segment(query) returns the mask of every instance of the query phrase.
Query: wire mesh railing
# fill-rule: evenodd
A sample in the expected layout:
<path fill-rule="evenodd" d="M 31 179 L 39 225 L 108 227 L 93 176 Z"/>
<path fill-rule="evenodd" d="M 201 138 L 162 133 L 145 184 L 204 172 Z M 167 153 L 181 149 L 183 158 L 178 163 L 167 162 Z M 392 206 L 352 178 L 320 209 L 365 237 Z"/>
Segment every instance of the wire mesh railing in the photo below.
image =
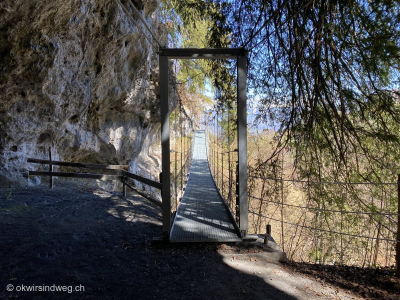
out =
<path fill-rule="evenodd" d="M 264 234 L 267 227 L 271 228 L 275 240 L 291 260 L 325 264 L 336 264 L 362 266 L 392 266 L 396 264 L 399 270 L 400 247 L 399 212 L 399 182 L 345 182 L 304 179 L 283 179 L 285 173 L 284 159 L 276 166 L 274 171 L 264 173 L 256 172 L 254 167 L 262 156 L 259 152 L 268 151 L 264 148 L 267 138 L 255 148 L 256 153 L 248 153 L 249 160 L 248 171 L 248 191 L 249 233 Z M 237 197 L 237 163 L 238 159 L 237 142 L 230 126 L 229 117 L 216 109 L 208 115 L 207 133 L 209 165 L 215 183 L 221 195 L 228 204 L 233 215 L 237 217 L 238 208 Z M 277 178 L 265 174 L 275 175 L 280 173 L 284 175 Z M 295 171 L 292 176 L 296 176 Z"/>
<path fill-rule="evenodd" d="M 397 238 L 398 226 L 398 206 L 397 183 L 328 182 L 317 182 L 313 181 L 276 179 L 249 175 L 249 209 L 251 228 L 252 232 L 262 232 L 267 225 L 271 225 L 275 233 L 274 237 L 283 250 L 287 253 L 288 257 L 293 260 L 328 264 L 338 264 L 363 266 L 390 266 L 395 264 L 395 253 L 398 242 Z"/>
<path fill-rule="evenodd" d="M 206 128 L 207 144 L 207 152 L 210 170 L 214 181 L 219 192 L 222 197 L 227 204 L 233 217 L 237 220 L 238 216 L 237 181 L 237 165 L 238 161 L 237 142 L 227 130 L 227 135 L 221 128 L 221 124 L 224 120 L 229 130 L 229 114 L 224 115 L 222 113 L 216 112 L 210 114 Z"/>
<path fill-rule="evenodd" d="M 171 137 L 170 163 L 171 177 L 171 212 L 174 214 L 177 210 L 185 188 L 188 179 L 193 150 L 193 122 L 188 115 L 180 102 L 178 107 L 172 112 L 170 117 Z"/>

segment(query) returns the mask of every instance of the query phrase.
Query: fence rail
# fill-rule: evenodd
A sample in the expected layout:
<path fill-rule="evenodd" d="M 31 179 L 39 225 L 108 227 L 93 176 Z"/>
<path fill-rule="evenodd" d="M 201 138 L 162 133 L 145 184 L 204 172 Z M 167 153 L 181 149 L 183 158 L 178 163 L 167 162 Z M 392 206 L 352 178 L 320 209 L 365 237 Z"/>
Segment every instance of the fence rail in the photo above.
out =
<path fill-rule="evenodd" d="M 51 165 L 66 166 L 83 168 L 94 169 L 102 169 L 121 170 L 128 170 L 129 165 L 118 165 L 100 164 L 80 163 L 72 162 L 68 162 L 49 160 L 31 158 L 27 158 L 27 162 L 36 163 L 40 164 Z"/>
<path fill-rule="evenodd" d="M 163 188 L 161 183 L 144 177 L 127 171 L 129 165 L 117 165 L 101 164 L 79 163 L 73 162 L 53 161 L 51 158 L 51 151 L 49 148 L 49 153 L 50 157 L 49 160 L 42 159 L 28 158 L 27 162 L 45 165 L 49 165 L 49 171 L 28 171 L 28 176 L 50 176 L 50 188 L 53 188 L 53 177 L 67 177 L 78 178 L 95 179 L 105 181 L 111 181 L 116 180 L 122 182 L 123 186 L 123 196 L 126 197 L 126 187 L 127 187 L 144 197 L 158 206 L 161 207 L 161 201 L 143 192 L 129 184 L 128 179 L 136 180 L 144 184 L 160 190 Z M 102 174 L 84 173 L 62 172 L 56 172 L 52 171 L 52 165 L 100 170 L 108 170 L 108 172 L 113 171 L 118 174 Z"/>
<path fill-rule="evenodd" d="M 118 180 L 122 181 L 123 177 L 127 177 L 141 182 L 145 184 L 153 187 L 158 189 L 162 189 L 162 183 L 154 181 L 136 174 L 125 171 L 124 170 L 129 166 L 125 165 L 115 165 L 95 164 L 81 163 L 65 162 L 48 160 L 28 158 L 27 161 L 28 162 L 36 163 L 46 165 L 54 165 L 76 167 L 81 168 L 94 169 L 98 169 L 119 170 L 118 174 L 113 175 L 103 174 L 80 173 L 64 172 L 28 171 L 28 176 L 40 176 L 63 177 L 88 178 L 89 179 L 112 180 Z"/>
<path fill-rule="evenodd" d="M 79 173 L 65 172 L 61 172 L 33 171 L 29 171 L 28 174 L 30 176 L 41 176 L 62 177 L 70 177 L 77 178 L 96 179 L 105 181 L 110 180 L 119 180 L 121 181 L 123 176 L 119 175 L 94 174 L 88 173 Z"/>

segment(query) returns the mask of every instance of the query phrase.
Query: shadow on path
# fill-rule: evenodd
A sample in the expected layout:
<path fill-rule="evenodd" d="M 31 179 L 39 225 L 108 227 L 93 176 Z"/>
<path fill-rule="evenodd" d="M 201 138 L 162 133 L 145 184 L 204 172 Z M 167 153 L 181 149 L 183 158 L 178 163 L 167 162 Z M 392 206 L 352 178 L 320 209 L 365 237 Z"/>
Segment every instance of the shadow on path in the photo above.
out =
<path fill-rule="evenodd" d="M 261 278 L 235 269 L 229 266 L 221 255 L 217 253 L 215 244 L 173 244 L 154 247 L 150 245 L 150 238 L 161 231 L 161 215 L 156 207 L 140 198 L 129 196 L 126 201 L 119 194 L 98 190 L 87 191 L 83 189 L 57 187 L 51 191 L 46 188 L 32 188 L 24 190 L 12 190 L 11 199 L 7 200 L 8 191 L 0 190 L 0 258 L 0 298 L 39 299 L 211 299 L 297 299 L 267 283 Z M 83 286 L 86 291 L 74 292 L 24 292 L 15 290 L 22 285 L 26 287 L 39 286 Z M 5 289 L 11 283 L 15 288 L 11 293 Z"/>

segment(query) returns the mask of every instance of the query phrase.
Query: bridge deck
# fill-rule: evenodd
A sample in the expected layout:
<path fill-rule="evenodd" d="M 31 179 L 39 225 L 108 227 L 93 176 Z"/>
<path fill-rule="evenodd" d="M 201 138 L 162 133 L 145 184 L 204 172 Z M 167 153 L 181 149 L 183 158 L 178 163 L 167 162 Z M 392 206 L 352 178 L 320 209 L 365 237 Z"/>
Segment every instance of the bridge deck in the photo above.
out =
<path fill-rule="evenodd" d="M 209 169 L 206 150 L 205 131 L 195 131 L 193 155 L 188 184 L 177 212 L 170 236 L 170 242 L 231 242 L 242 241 L 225 206 L 218 192 Z"/>

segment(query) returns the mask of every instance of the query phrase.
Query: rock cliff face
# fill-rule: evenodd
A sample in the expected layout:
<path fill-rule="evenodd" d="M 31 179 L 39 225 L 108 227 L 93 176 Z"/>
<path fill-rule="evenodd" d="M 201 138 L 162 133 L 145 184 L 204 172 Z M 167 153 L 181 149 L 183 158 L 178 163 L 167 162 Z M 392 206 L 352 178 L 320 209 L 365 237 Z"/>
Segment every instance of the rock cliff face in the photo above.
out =
<path fill-rule="evenodd" d="M 39 169 L 38 165 L 25 163 L 27 157 L 48 159 L 48 148 L 52 146 L 53 160 L 118 164 L 126 160 L 134 173 L 144 169 L 154 177 L 160 170 L 159 135 L 158 60 L 154 49 L 117 3 L 113 0 L 4 0 L 0 4 L 0 183 L 5 181 L 28 183 L 22 174 L 29 170 Z M 135 4 L 156 34 L 162 32 L 156 0 L 134 0 Z M 141 26 L 139 19 L 132 14 Z"/>

